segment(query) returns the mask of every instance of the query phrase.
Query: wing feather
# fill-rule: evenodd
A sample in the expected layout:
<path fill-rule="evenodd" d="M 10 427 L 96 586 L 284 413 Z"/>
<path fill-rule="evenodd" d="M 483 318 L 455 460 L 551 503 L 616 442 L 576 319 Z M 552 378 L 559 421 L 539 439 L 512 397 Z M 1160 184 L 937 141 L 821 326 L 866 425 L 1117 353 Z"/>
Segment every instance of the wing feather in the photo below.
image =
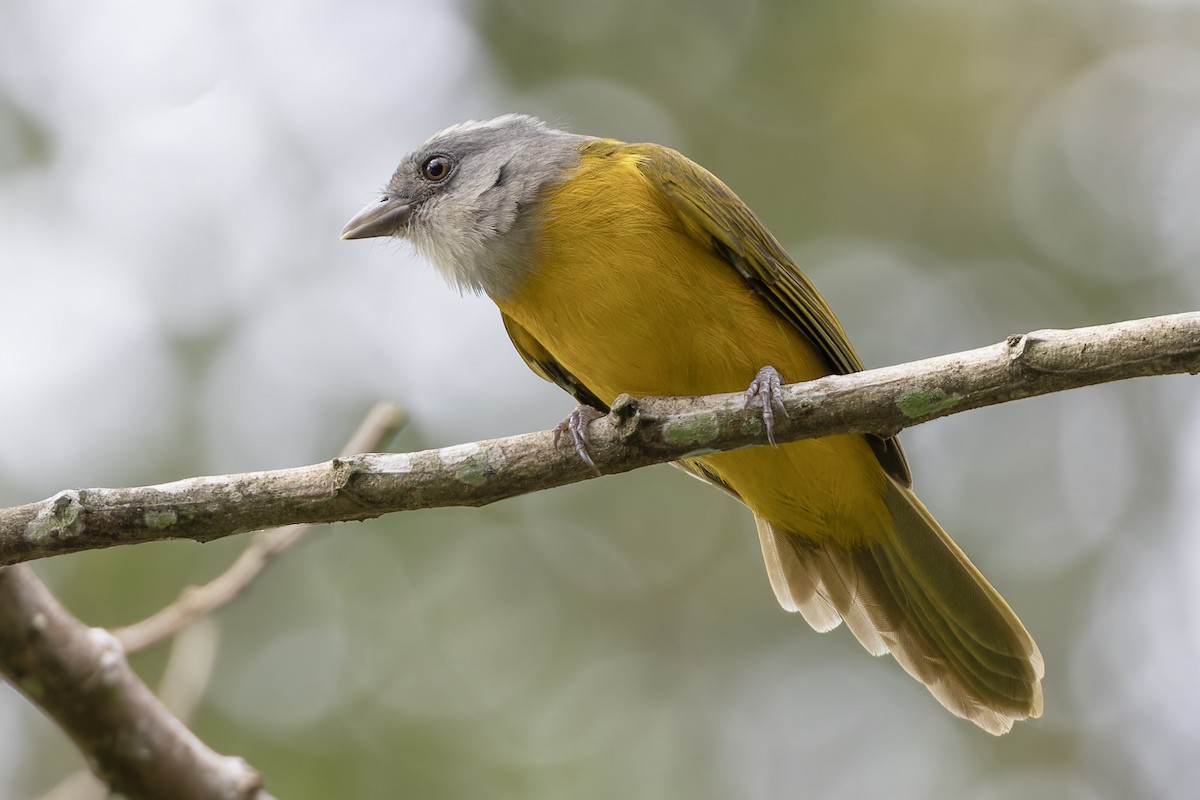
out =
<path fill-rule="evenodd" d="M 828 363 L 831 372 L 842 374 L 864 370 L 863 365 L 834 314 L 808 278 L 795 264 L 781 245 L 747 206 L 719 179 L 678 152 L 660 145 L 627 145 L 625 151 L 639 157 L 639 170 L 675 208 L 688 231 L 702 240 L 735 269 L 766 302 L 808 338 Z M 880 462 L 892 477 L 906 486 L 911 486 L 911 475 L 907 460 L 897 439 L 869 436 L 869 440 Z"/>
<path fill-rule="evenodd" d="M 502 321 L 515 348 L 530 369 L 544 379 L 555 384 L 569 393 L 581 404 L 594 408 L 605 413 L 609 412 L 609 407 L 581 382 L 568 371 L 523 327 L 509 316 L 501 312 Z"/>

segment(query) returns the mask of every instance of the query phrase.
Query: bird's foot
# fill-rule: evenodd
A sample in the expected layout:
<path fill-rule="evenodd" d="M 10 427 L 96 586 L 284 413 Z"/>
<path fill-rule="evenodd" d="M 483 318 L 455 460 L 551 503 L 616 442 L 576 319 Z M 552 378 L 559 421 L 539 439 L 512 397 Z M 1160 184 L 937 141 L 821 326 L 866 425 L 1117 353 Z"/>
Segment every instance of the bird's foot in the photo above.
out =
<path fill-rule="evenodd" d="M 746 397 L 745 408 L 749 409 L 754 405 L 756 400 L 762 403 L 761 415 L 769 443 L 775 447 L 774 428 L 775 411 L 777 411 L 784 417 L 788 416 L 783 400 L 782 390 L 783 378 L 773 366 L 768 365 L 761 368 L 745 393 Z"/>
<path fill-rule="evenodd" d="M 554 442 L 557 447 L 561 436 L 565 433 L 570 433 L 576 454 L 595 473 L 600 474 L 588 450 L 589 440 L 588 426 L 595 420 L 605 416 L 604 413 L 590 406 L 581 404 L 572 411 L 569 416 L 557 425 L 554 430 Z"/>

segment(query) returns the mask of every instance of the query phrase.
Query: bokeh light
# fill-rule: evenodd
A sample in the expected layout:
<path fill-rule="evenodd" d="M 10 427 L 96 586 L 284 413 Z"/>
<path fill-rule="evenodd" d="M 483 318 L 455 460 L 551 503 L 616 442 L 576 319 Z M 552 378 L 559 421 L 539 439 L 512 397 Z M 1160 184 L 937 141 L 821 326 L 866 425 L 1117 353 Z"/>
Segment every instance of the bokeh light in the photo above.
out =
<path fill-rule="evenodd" d="M 992 344 L 1009 334 L 1195 309 L 1200 302 L 1200 7 L 1184 0 L 755 2 L 485 0 L 223 4 L 14 0 L 0 8 L 0 500 L 27 503 L 68 487 L 135 484 L 328 459 L 377 398 L 398 400 L 412 416 L 394 449 L 421 449 L 553 426 L 573 401 L 526 370 L 486 298 L 459 296 L 402 244 L 337 241 L 342 223 L 376 195 L 403 154 L 445 124 L 510 111 L 527 111 L 577 131 L 675 146 L 720 175 L 758 212 L 825 294 L 870 366 Z M 1046 715 L 996 740 L 951 717 L 889 660 L 869 658 L 844 630 L 820 636 L 777 608 L 764 575 L 749 514 L 719 493 L 666 466 L 475 509 L 442 509 L 327 529 L 272 567 L 252 591 L 222 613 L 215 672 L 193 726 L 215 749 L 247 757 L 279 797 L 893 797 L 1191 797 L 1200 778 L 1196 664 L 1200 653 L 1200 406 L 1194 377 L 1110 385 L 958 415 L 905 433 L 920 495 L 1024 619 L 1046 655 Z M 222 570 L 240 543 L 123 548 L 39 563 L 36 568 L 83 620 L 108 626 L 134 620 Z M 65 738 L 8 688 L 0 696 L 0 797 L 38 797 L 82 762 Z M 152 683 L 163 667 L 157 650 L 134 662 Z"/>

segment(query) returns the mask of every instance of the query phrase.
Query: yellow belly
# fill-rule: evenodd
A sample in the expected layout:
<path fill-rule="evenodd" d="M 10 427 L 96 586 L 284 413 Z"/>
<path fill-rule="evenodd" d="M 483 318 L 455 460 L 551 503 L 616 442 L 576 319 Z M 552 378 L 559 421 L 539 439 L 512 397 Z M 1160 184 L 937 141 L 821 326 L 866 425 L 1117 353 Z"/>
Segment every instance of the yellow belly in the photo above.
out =
<path fill-rule="evenodd" d="M 547 198 L 547 224 L 537 248 L 538 269 L 513 297 L 496 300 L 502 311 L 522 325 L 565 368 L 607 404 L 622 392 L 638 397 L 653 395 L 696 395 L 744 390 L 762 366 L 772 365 L 790 382 L 813 379 L 831 371 L 813 345 L 754 292 L 728 263 L 684 231 L 666 202 L 649 187 L 633 163 L 609 162 L 602 165 L 586 162 L 578 175 Z M 859 436 L 838 436 L 704 457 L 702 461 L 743 498 L 748 506 L 780 529 L 818 541 L 832 540 L 844 544 L 877 540 L 891 528 L 884 501 L 887 480 L 867 442 Z"/>

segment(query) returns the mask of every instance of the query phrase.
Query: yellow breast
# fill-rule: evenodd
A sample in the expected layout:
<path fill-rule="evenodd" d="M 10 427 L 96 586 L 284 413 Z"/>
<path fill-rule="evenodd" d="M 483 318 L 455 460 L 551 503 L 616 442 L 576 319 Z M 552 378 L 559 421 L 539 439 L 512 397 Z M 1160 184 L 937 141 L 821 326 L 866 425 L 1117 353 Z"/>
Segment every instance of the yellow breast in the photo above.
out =
<path fill-rule="evenodd" d="M 671 205 L 637 168 L 636 156 L 615 149 L 598 156 L 586 155 L 576 174 L 544 199 L 545 226 L 534 253 L 536 268 L 515 296 L 497 301 L 502 310 L 523 326 L 565 368 L 607 404 L 622 392 L 638 397 L 650 395 L 694 395 L 743 390 L 766 363 L 776 367 L 788 382 L 814 379 L 830 371 L 816 348 L 793 326 L 778 315 L 710 245 L 687 232 Z M 756 512 L 791 533 L 848 542 L 874 538 L 887 525 L 883 497 L 886 479 L 869 447 L 861 437 L 841 436 L 707 457 L 703 459 Z"/>

